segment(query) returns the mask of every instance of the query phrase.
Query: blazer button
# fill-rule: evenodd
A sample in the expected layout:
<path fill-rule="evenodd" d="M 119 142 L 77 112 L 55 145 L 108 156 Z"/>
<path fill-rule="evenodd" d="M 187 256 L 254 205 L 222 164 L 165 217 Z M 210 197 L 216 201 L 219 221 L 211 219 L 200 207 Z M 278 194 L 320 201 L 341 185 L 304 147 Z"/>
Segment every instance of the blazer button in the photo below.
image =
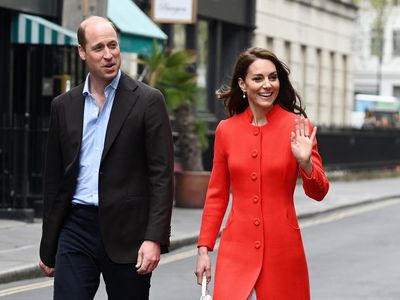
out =
<path fill-rule="evenodd" d="M 254 221 L 254 225 L 257 226 L 261 225 L 259 224 L 261 223 L 259 218 L 256 218 Z"/>
<path fill-rule="evenodd" d="M 261 242 L 260 241 L 256 241 L 254 245 L 255 248 L 258 249 L 261 247 Z"/>
<path fill-rule="evenodd" d="M 251 156 L 254 158 L 256 158 L 258 154 L 258 152 L 255 148 L 254 150 L 252 150 Z"/>
<path fill-rule="evenodd" d="M 254 136 L 255 136 L 259 135 L 260 131 L 260 129 L 258 128 L 254 128 L 253 132 Z"/>
<path fill-rule="evenodd" d="M 254 171 L 251 175 L 251 180 L 255 181 L 256 179 L 257 181 L 257 173 L 255 172 Z"/>
<path fill-rule="evenodd" d="M 255 204 L 259 202 L 259 198 L 256 194 L 254 197 L 253 195 L 253 203 L 255 203 Z"/>

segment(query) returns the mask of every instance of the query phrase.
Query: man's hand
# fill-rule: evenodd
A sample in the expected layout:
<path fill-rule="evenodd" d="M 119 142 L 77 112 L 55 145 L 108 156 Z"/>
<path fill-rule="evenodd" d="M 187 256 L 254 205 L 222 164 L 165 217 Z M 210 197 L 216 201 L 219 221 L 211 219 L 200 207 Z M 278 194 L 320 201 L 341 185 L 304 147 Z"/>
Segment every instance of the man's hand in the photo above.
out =
<path fill-rule="evenodd" d="M 157 266 L 160 260 L 160 246 L 158 243 L 151 241 L 144 241 L 141 246 L 138 252 L 138 257 L 136 266 L 138 274 L 147 274 L 153 271 Z"/>
<path fill-rule="evenodd" d="M 55 268 L 51 268 L 47 266 L 40 260 L 39 262 L 39 266 L 43 275 L 47 277 L 54 277 L 55 272 Z"/>

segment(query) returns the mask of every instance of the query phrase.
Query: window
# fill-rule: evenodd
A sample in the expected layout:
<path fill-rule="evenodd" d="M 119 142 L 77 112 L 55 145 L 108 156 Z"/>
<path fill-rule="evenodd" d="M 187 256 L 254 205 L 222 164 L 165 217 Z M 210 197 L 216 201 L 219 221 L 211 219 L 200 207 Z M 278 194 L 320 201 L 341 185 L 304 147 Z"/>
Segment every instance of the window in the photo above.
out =
<path fill-rule="evenodd" d="M 393 86 L 393 96 L 399 99 L 400 99 L 400 86 Z"/>
<path fill-rule="evenodd" d="M 197 101 L 197 109 L 203 111 L 207 111 L 207 88 L 206 81 L 207 77 L 208 55 L 208 23 L 203 20 L 199 20 L 198 23 L 197 46 L 197 56 L 198 54 L 197 61 L 197 84 L 199 89 L 199 93 Z"/>
<path fill-rule="evenodd" d="M 374 28 L 376 29 L 372 29 L 371 34 L 371 43 L 370 47 L 371 55 L 375 55 L 379 57 L 383 56 L 382 55 L 383 41 L 383 33 L 381 30 Z"/>
<path fill-rule="evenodd" d="M 396 30 L 394 31 L 393 32 L 393 45 L 392 54 L 394 56 L 400 56 L 400 30 Z"/>
<path fill-rule="evenodd" d="M 274 51 L 273 47 L 274 41 L 275 40 L 271 37 L 267 37 L 267 49 L 271 51 Z"/>
<path fill-rule="evenodd" d="M 291 62 L 291 43 L 289 41 L 285 41 L 285 60 L 286 64 L 290 66 Z"/>
<path fill-rule="evenodd" d="M 185 49 L 185 29 L 184 25 L 180 24 L 176 24 L 178 25 L 173 25 L 173 44 L 174 49 L 181 50 Z"/>

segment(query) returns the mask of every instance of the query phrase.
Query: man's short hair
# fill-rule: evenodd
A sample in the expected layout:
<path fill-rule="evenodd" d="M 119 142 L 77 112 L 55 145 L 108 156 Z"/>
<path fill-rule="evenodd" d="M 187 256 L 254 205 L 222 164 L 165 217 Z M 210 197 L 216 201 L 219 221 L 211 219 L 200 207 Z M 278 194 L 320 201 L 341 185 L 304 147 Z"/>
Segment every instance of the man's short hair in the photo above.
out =
<path fill-rule="evenodd" d="M 102 20 L 108 22 L 112 26 L 116 33 L 118 32 L 116 27 L 114 23 L 108 19 L 104 17 L 98 16 L 91 16 L 82 21 L 78 28 L 77 32 L 77 36 L 78 42 L 85 50 L 86 44 L 86 40 L 85 33 L 86 25 L 87 21 L 91 19 L 95 19 Z"/>

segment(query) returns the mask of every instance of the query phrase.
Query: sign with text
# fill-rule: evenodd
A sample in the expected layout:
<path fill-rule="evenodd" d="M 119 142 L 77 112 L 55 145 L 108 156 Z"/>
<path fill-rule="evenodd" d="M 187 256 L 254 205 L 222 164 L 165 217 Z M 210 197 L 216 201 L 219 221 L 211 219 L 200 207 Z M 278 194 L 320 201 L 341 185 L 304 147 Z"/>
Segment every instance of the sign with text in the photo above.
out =
<path fill-rule="evenodd" d="M 197 18 L 197 0 L 152 0 L 151 5 L 151 15 L 153 20 L 158 23 L 183 24 L 192 24 L 196 22 Z"/>

